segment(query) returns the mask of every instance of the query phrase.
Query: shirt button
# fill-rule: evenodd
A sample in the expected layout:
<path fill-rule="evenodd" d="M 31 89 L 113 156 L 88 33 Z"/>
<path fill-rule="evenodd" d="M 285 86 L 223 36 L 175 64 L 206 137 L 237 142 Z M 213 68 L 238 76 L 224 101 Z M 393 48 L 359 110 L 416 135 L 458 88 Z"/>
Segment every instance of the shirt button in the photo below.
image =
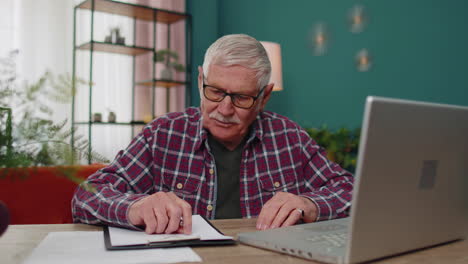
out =
<path fill-rule="evenodd" d="M 214 210 L 213 209 L 213 206 L 211 204 L 207 206 L 207 210 L 210 211 Z"/>
<path fill-rule="evenodd" d="M 209 171 L 209 175 L 210 173 L 212 175 L 214 172 L 213 168 L 212 170 L 211 168 Z"/>
<path fill-rule="evenodd" d="M 279 182 L 275 182 L 274 185 L 276 188 L 280 187 L 280 183 Z"/>
<path fill-rule="evenodd" d="M 177 189 L 182 189 L 183 188 L 183 184 L 182 183 L 178 183 L 176 186 Z"/>

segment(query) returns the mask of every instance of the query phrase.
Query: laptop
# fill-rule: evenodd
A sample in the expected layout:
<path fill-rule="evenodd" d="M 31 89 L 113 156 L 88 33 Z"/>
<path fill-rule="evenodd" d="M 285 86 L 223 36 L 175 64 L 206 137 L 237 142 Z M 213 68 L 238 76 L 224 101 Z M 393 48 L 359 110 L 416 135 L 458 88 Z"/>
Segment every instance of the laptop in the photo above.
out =
<path fill-rule="evenodd" d="M 254 232 L 240 233 L 237 238 L 242 243 L 308 259 L 331 263 L 355 263 L 377 259 L 465 238 L 468 232 L 468 124 L 468 107 L 456 106 L 370 96 L 366 100 L 364 115 L 350 216 L 346 218 Z"/>

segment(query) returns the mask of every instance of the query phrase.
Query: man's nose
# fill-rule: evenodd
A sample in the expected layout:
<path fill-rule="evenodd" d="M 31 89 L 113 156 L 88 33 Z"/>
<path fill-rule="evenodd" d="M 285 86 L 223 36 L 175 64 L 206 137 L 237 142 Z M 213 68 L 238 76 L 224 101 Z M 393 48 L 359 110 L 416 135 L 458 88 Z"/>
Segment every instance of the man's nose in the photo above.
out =
<path fill-rule="evenodd" d="M 233 108 L 235 107 L 233 104 L 231 96 L 229 96 L 227 95 L 220 103 L 219 101 L 218 110 L 221 114 L 222 114 L 226 116 L 232 115 L 233 114 L 235 109 Z"/>

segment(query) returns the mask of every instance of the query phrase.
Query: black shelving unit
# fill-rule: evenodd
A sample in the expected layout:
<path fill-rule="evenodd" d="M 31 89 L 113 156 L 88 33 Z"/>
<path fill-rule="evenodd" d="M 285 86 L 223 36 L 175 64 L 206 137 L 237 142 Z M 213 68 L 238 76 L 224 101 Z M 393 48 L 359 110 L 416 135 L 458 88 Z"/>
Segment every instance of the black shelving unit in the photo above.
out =
<path fill-rule="evenodd" d="M 188 106 L 191 96 L 191 63 L 190 59 L 191 33 L 191 16 L 188 14 L 145 6 L 110 0 L 87 0 L 74 7 L 73 42 L 73 59 L 72 82 L 75 86 L 76 75 L 77 52 L 89 52 L 90 57 L 89 68 L 89 114 L 87 120 L 76 121 L 75 112 L 75 94 L 73 95 L 72 104 L 72 123 L 73 127 L 82 126 L 87 126 L 88 132 L 88 154 L 91 154 L 92 146 L 92 134 L 93 126 L 105 126 L 109 125 L 118 126 L 141 126 L 145 124 L 142 120 L 135 120 L 135 86 L 141 86 L 146 89 L 152 89 L 151 107 L 151 111 L 153 118 L 155 115 L 155 87 L 163 87 L 168 90 L 174 87 L 185 86 L 185 105 Z M 93 94 L 93 55 L 95 52 L 119 54 L 123 56 L 133 56 L 133 70 L 132 74 L 133 86 L 128 88 L 132 89 L 131 108 L 132 106 L 131 122 L 92 122 L 93 108 L 92 102 Z M 156 33 L 156 24 L 163 24 L 167 25 L 167 48 L 171 47 L 170 43 L 171 25 L 181 21 L 185 21 L 185 59 L 186 72 L 184 81 L 176 80 L 156 79 L 156 63 L 152 62 L 152 78 L 148 80 L 135 80 L 135 57 L 150 53 L 154 57 L 157 50 L 156 43 L 156 38 L 159 37 Z M 136 24 L 137 20 L 152 22 L 153 28 L 153 43 L 152 47 L 146 47 L 109 43 L 95 40 L 93 35 L 95 24 L 94 19 L 95 15 L 100 13 L 114 14 L 125 17 L 129 17 L 133 19 L 133 43 L 136 43 Z M 91 13 L 91 36 L 88 42 L 77 44 L 77 10 L 84 10 Z M 169 111 L 169 91 L 167 91 L 166 100 L 167 111 Z M 71 141 L 72 147 L 74 147 L 75 129 L 73 129 Z M 88 155 L 88 163 L 91 163 L 91 155 Z M 132 138 L 134 135 L 134 129 L 132 129 Z M 77 91 L 74 86 L 72 90 Z"/>

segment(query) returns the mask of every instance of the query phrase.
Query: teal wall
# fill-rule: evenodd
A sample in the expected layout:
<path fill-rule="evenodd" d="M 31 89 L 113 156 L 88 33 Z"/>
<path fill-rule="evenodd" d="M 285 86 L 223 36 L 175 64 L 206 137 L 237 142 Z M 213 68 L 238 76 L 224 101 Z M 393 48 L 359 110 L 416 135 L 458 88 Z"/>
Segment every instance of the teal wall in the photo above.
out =
<path fill-rule="evenodd" d="M 278 0 L 228 0 L 192 1 L 188 0 L 188 9 L 193 16 L 193 56 L 194 66 L 202 63 L 204 52 L 211 42 L 220 36 L 233 33 L 246 33 L 260 40 L 279 42 L 282 46 L 284 91 L 274 93 L 266 109 L 288 116 L 305 127 L 318 126 L 325 124 L 333 128 L 344 126 L 352 128 L 361 126 L 364 100 L 367 95 L 375 95 L 453 104 L 468 105 L 468 38 L 466 28 L 468 24 L 468 0 L 453 0 L 449 1 L 437 0 L 351 1 L 295 0 L 287 2 Z M 325 22 L 331 39 L 326 56 L 314 56 L 308 46 L 307 36 L 316 22 Z M 357 3 L 365 6 L 369 19 L 368 25 L 362 33 L 354 34 L 349 31 L 346 17 L 349 9 Z M 354 59 L 357 52 L 365 47 L 373 57 L 373 68 L 367 72 L 360 72 L 356 70 Z M 199 97 L 195 96 L 192 105 L 199 105 Z M 198 95 L 195 84 L 193 95 Z"/>
<path fill-rule="evenodd" d="M 197 80 L 198 72 L 197 67 L 202 65 L 205 51 L 214 41 L 219 38 L 218 0 L 186 0 L 187 12 L 192 15 L 192 51 L 191 55 L 192 67 L 192 78 L 191 105 L 199 106 L 200 102 Z"/>

